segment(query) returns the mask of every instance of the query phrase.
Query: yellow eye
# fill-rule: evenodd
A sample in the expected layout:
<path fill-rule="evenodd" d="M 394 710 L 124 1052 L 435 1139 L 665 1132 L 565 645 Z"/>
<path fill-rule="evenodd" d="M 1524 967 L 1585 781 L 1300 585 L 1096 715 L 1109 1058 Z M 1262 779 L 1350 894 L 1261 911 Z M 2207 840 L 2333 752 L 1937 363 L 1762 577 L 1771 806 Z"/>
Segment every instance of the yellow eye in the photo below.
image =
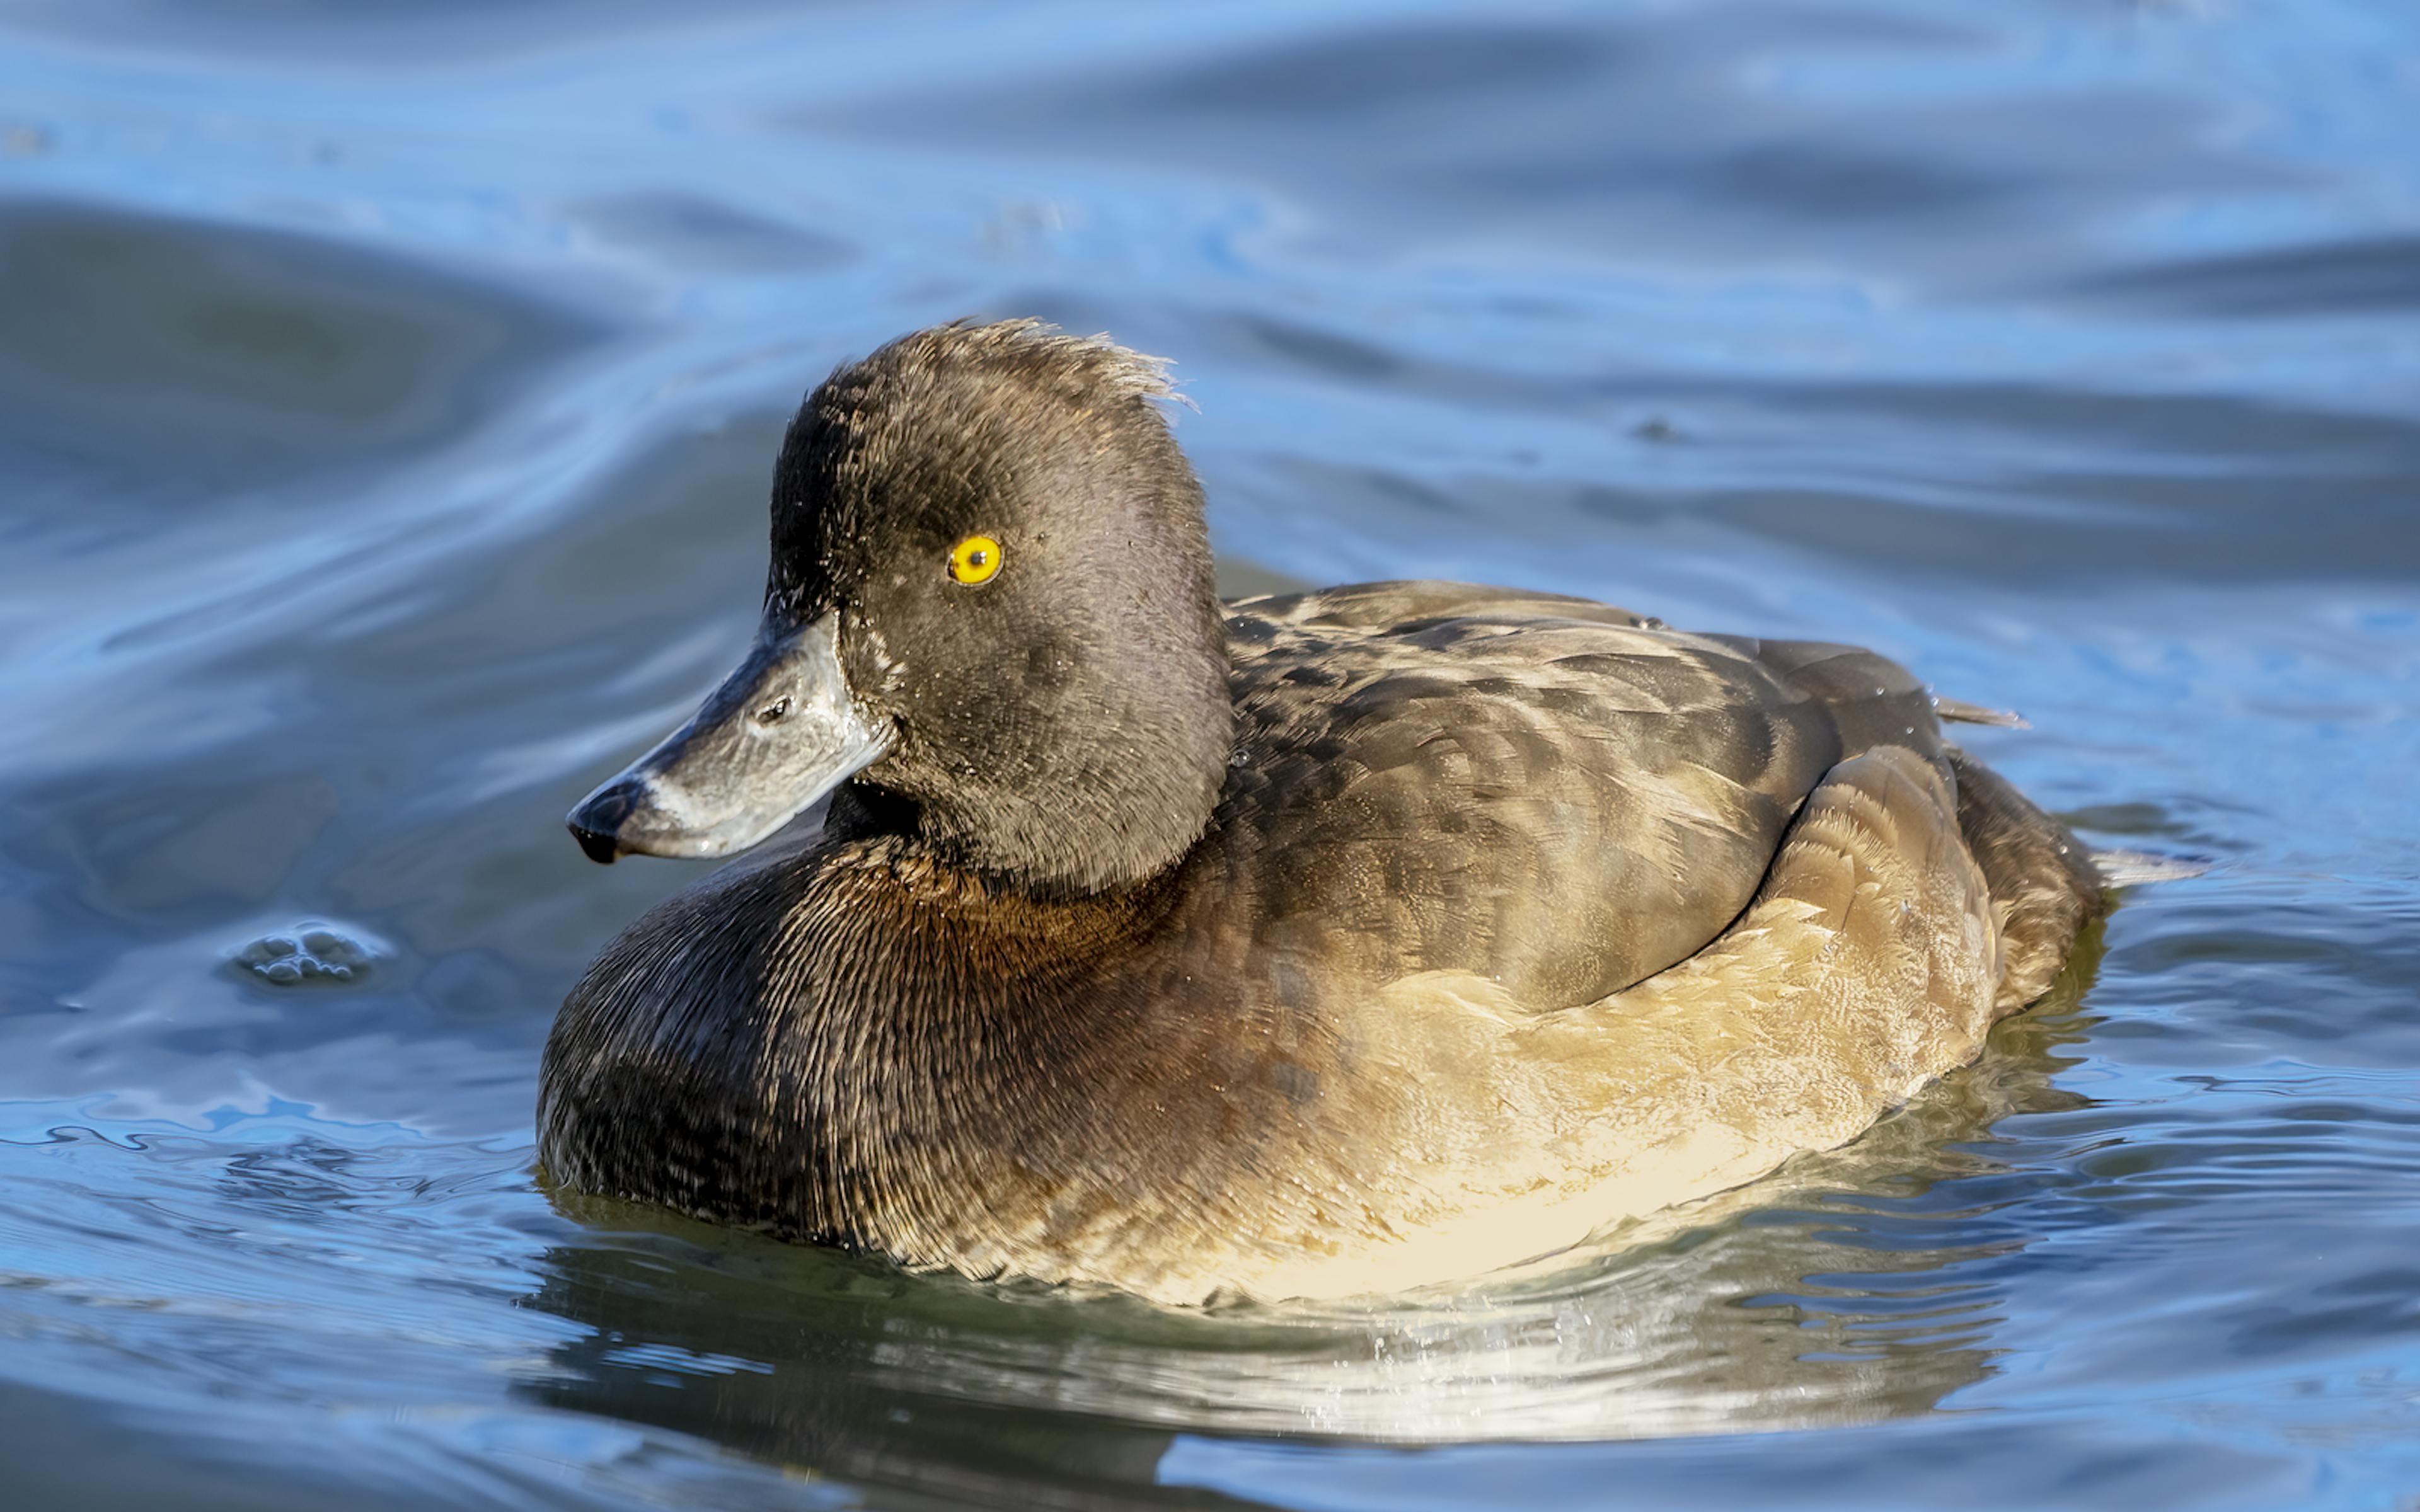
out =
<path fill-rule="evenodd" d="M 1001 563 L 1001 548 L 998 541 L 986 535 L 977 534 L 965 538 L 953 548 L 950 558 L 950 573 L 957 582 L 969 585 L 980 584 L 991 579 L 999 570 Z"/>

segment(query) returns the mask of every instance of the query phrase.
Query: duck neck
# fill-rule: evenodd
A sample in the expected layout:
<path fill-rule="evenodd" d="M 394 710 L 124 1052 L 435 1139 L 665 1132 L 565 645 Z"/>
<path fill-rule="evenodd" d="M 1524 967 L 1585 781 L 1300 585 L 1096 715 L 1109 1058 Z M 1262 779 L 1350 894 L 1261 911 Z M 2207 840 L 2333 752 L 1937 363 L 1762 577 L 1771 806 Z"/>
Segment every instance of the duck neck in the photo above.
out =
<path fill-rule="evenodd" d="M 1236 735 L 1228 659 L 1216 599 L 1209 600 L 1199 625 L 1181 616 L 1168 642 L 1123 656 L 1104 652 L 1087 674 L 1048 692 L 1029 689 L 1020 717 L 986 731 L 982 749 L 901 750 L 849 786 L 867 829 L 891 831 L 911 841 L 938 866 L 980 874 L 989 886 L 1042 898 L 1113 893 L 1141 886 L 1177 864 L 1208 829 L 1227 782 Z"/>

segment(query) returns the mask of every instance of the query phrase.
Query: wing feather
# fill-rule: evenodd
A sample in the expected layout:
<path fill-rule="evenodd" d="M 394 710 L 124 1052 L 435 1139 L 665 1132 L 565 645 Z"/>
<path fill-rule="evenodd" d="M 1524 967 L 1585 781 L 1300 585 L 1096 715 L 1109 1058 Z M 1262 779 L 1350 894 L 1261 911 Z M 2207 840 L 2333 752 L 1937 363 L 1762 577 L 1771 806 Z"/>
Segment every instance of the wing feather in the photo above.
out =
<path fill-rule="evenodd" d="M 1835 763 L 1877 745 L 1906 745 L 1935 764 L 1947 761 L 1926 690 L 1894 663 L 1853 647 L 1688 634 L 1616 607 L 1556 595 L 1426 582 L 1367 584 L 1229 605 L 1240 732 L 1238 773 L 1217 828 L 1230 895 L 1254 894 L 1262 947 L 1316 949 L 1384 980 L 1419 970 L 1469 970 L 1499 980 L 1516 1000 L 1544 1006 L 1591 1001 L 1694 955 L 1747 906 L 1804 799 Z"/>

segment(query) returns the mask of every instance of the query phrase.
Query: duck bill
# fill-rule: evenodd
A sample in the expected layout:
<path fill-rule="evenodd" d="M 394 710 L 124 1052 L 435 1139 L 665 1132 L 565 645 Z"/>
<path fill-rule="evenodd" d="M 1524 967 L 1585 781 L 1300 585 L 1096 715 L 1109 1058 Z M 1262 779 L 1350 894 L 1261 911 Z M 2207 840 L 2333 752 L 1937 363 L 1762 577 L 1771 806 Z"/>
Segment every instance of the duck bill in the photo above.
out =
<path fill-rule="evenodd" d="M 583 799 L 568 815 L 568 827 L 589 857 L 602 864 L 632 853 L 667 856 L 713 857 L 737 854 L 766 839 L 844 780 L 881 757 L 890 741 L 858 708 L 838 658 L 836 617 L 829 613 L 799 628 L 768 622 L 751 653 L 685 725 Z"/>

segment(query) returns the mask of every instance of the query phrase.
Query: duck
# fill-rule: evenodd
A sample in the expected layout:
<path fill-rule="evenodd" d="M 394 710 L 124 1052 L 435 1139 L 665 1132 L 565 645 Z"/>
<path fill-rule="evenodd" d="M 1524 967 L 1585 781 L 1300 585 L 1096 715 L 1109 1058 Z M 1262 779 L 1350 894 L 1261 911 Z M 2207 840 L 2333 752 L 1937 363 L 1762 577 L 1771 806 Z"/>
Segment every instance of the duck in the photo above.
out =
<path fill-rule="evenodd" d="M 621 1199 L 971 1278 L 1111 1289 L 1172 1305 L 1392 1295 L 1470 1281 L 1750 1182 L 1800 1152 L 1842 1146 L 1933 1079 L 1976 1058 L 1993 1023 L 2042 996 L 2108 894 L 2074 836 L 1944 733 L 1944 718 L 1994 719 L 1855 646 L 1696 632 L 1578 596 L 1441 581 L 1377 582 L 1220 601 L 1200 485 L 1171 430 L 1167 363 L 1019 319 L 923 329 L 834 370 L 797 409 L 772 472 L 768 579 L 754 643 L 690 719 L 578 803 L 568 825 L 587 856 L 737 857 L 627 927 L 567 994 L 542 1053 L 537 1121 L 539 1174 L 555 1191 Z"/>

